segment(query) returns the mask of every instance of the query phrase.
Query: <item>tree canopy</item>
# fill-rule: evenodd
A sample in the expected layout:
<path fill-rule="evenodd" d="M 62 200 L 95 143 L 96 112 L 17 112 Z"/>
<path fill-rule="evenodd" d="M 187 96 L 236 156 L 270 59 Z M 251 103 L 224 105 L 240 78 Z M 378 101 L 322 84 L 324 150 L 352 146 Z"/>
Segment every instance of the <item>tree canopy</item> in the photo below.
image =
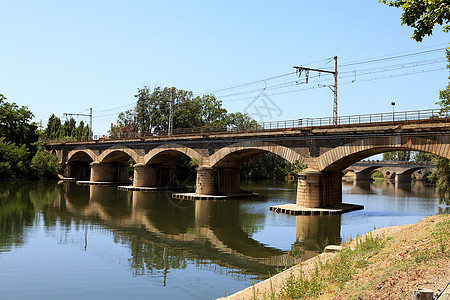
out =
<path fill-rule="evenodd" d="M 403 11 L 401 19 L 401 24 L 406 25 L 414 29 L 413 34 L 411 38 L 419 42 L 421 42 L 425 36 L 431 35 L 435 25 L 439 25 L 443 26 L 443 31 L 447 33 L 450 29 L 449 20 L 450 22 L 450 0 L 393 0 L 395 1 L 380 0 L 380 2 L 393 7 L 402 8 Z"/>
<path fill-rule="evenodd" d="M 117 125 L 111 124 L 110 136 L 114 137 L 129 136 L 134 134 L 144 136 L 168 130 L 171 102 L 173 111 L 173 128 L 183 129 L 187 128 L 206 127 L 212 128 L 229 126 L 238 129 L 248 128 L 252 124 L 257 123 L 246 114 L 238 113 L 228 114 L 226 109 L 222 107 L 222 102 L 212 95 L 194 96 L 192 92 L 172 87 L 156 87 L 152 90 L 147 87 L 138 88 L 136 108 L 118 114 Z"/>
<path fill-rule="evenodd" d="M 4 137 L 5 140 L 16 144 L 30 144 L 38 140 L 37 125 L 31 121 L 34 116 L 30 110 L 25 106 L 20 107 L 15 103 L 11 103 L 4 101 L 7 99 L 4 95 L 0 94 L 0 137 Z"/>
<path fill-rule="evenodd" d="M 47 140 L 65 138 L 84 138 L 89 136 L 90 132 L 89 126 L 84 124 L 83 120 L 77 125 L 75 119 L 71 118 L 67 120 L 62 123 L 61 119 L 52 114 L 49 118 L 47 123 L 47 127 L 45 129 L 41 134 L 42 138 Z"/>

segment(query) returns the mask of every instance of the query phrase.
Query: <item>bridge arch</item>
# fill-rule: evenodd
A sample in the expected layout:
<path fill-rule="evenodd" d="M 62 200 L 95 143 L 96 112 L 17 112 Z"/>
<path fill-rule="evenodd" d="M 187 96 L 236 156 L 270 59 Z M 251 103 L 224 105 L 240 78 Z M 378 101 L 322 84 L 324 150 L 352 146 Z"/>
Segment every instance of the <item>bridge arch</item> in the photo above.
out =
<path fill-rule="evenodd" d="M 140 158 L 141 156 L 135 151 L 134 150 L 124 146 L 113 146 L 104 151 L 100 156 L 99 154 L 97 161 L 101 163 L 109 163 L 116 162 L 125 163 L 131 158 L 136 162 L 141 162 Z"/>
<path fill-rule="evenodd" d="M 228 167 L 237 168 L 241 166 L 244 162 L 257 155 L 266 152 L 270 152 L 279 156 L 291 163 L 297 162 L 304 163 L 304 157 L 290 148 L 269 142 L 259 141 L 244 141 L 227 146 L 215 152 L 209 159 L 209 165 L 212 167 Z"/>
<path fill-rule="evenodd" d="M 181 145 L 172 143 L 168 144 L 162 145 L 151 150 L 144 156 L 144 164 L 148 165 L 149 164 L 161 164 L 163 163 L 168 164 L 172 164 L 181 157 L 185 155 L 192 159 L 203 160 L 204 157 L 196 151 L 188 147 Z"/>
<path fill-rule="evenodd" d="M 90 175 L 90 164 L 95 161 L 96 155 L 92 150 L 88 149 L 74 149 L 68 153 L 67 160 L 64 170 L 64 176 L 71 178 L 82 179 L 89 179 Z"/>
<path fill-rule="evenodd" d="M 84 148 L 80 148 L 73 150 L 68 153 L 67 160 L 68 163 L 76 161 L 95 161 L 96 155 L 92 150 Z"/>
<path fill-rule="evenodd" d="M 334 172 L 341 172 L 351 165 L 361 160 L 376 154 L 393 151 L 417 151 L 431 153 L 446 158 L 450 158 L 450 146 L 435 139 L 420 137 L 394 136 L 396 137 L 376 137 L 359 140 L 332 149 L 324 153 L 317 158 L 319 169 L 319 171 Z"/>

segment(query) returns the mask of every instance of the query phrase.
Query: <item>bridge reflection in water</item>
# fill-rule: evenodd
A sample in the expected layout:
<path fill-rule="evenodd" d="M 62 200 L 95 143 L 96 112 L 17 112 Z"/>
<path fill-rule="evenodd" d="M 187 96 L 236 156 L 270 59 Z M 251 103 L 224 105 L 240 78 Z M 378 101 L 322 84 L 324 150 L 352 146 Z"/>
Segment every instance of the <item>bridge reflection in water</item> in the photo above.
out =
<path fill-rule="evenodd" d="M 341 216 L 296 216 L 296 240 L 293 236 L 291 252 L 270 247 L 252 238 L 252 234 L 263 226 L 266 215 L 257 213 L 249 217 L 241 218 L 241 201 L 185 201 L 172 199 L 167 192 L 118 191 L 116 187 L 104 186 L 81 186 L 66 182 L 61 185 L 56 201 L 43 212 L 47 217 L 52 215 L 69 223 L 99 224 L 105 228 L 112 231 L 116 238 L 131 248 L 133 272 L 146 273 L 154 269 L 161 270 L 166 273 L 168 268 L 182 268 L 189 260 L 199 266 L 208 269 L 214 264 L 220 271 L 229 273 L 233 276 L 246 276 L 263 278 L 281 268 L 316 255 L 327 243 L 339 243 Z"/>
<path fill-rule="evenodd" d="M 401 225 L 389 223 L 406 216 L 411 215 L 423 216 L 436 213 L 448 213 L 448 208 L 438 206 L 432 192 L 434 187 L 417 183 L 410 185 L 398 185 L 387 181 L 370 185 L 363 182 L 343 183 L 344 198 L 364 204 L 368 209 L 348 214 L 332 216 L 286 216 L 267 212 L 266 205 L 295 199 L 295 184 L 253 183 L 248 186 L 261 194 L 259 200 L 213 201 L 174 201 L 167 192 L 129 192 L 119 191 L 113 186 L 81 186 L 71 183 L 56 184 L 52 183 L 0 182 L 0 258 L 4 257 L 5 286 L 16 284 L 9 274 L 14 273 L 10 266 L 19 267 L 24 265 L 21 254 L 26 251 L 35 254 L 20 275 L 25 280 L 36 281 L 35 274 L 53 274 L 55 269 L 64 269 L 64 273 L 70 273 L 96 284 L 100 277 L 108 282 L 115 276 L 107 279 L 111 266 L 106 267 L 106 272 L 97 273 L 97 268 L 107 262 L 121 272 L 124 262 L 126 275 L 144 275 L 151 278 L 143 288 L 146 293 L 149 281 L 152 289 L 164 285 L 176 288 L 176 280 L 198 284 L 198 288 L 213 282 L 221 291 L 205 298 L 221 296 L 223 290 L 220 282 L 240 281 L 234 287 L 249 284 L 248 279 L 263 278 L 299 259 L 304 259 L 313 255 L 327 243 L 337 243 L 341 236 L 346 238 L 372 230 L 374 225 Z M 51 290 L 51 281 L 37 281 L 40 288 Z M 64 260 L 55 265 L 54 255 L 63 252 Z M 93 258 L 97 261 L 88 260 L 86 265 L 77 265 L 87 257 Z M 282 239 L 284 243 L 280 247 L 277 239 Z M 68 280 L 70 286 L 80 286 Z M 45 253 L 39 252 L 46 245 Z M 94 261 L 95 271 L 90 267 Z M 204 275 L 203 281 L 196 279 Z M 49 261 L 42 259 L 45 254 Z M 42 260 L 47 264 L 43 269 Z"/>

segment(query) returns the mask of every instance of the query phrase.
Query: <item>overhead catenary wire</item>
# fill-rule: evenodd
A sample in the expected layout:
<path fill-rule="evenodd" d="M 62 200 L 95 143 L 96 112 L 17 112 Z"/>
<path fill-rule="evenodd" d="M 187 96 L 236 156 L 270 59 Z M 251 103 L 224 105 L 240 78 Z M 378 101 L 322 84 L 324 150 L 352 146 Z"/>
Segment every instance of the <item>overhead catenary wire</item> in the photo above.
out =
<path fill-rule="evenodd" d="M 415 70 L 415 69 L 447 62 L 442 52 L 448 47 L 442 47 L 444 44 L 439 45 L 423 48 L 419 50 L 412 50 L 345 63 L 339 65 L 339 73 L 340 85 L 344 85 L 363 82 L 414 75 L 415 74 L 439 71 L 445 69 L 445 65 L 439 68 Z M 217 98 L 223 102 L 230 102 L 254 99 L 254 96 L 245 97 L 248 95 L 259 93 L 263 90 L 268 96 L 294 93 L 326 87 L 326 83 L 332 80 L 331 74 L 322 73 L 309 75 L 309 86 L 295 75 L 295 71 L 248 82 L 209 90 L 194 94 L 194 97 L 209 94 L 214 94 Z M 129 107 L 135 107 L 137 101 L 116 107 L 96 111 L 95 120 L 104 120 L 113 117 L 117 117 L 119 110 Z M 326 59 L 320 60 L 304 65 L 312 65 L 319 64 L 321 69 L 328 65 L 332 61 L 332 57 Z M 434 55 L 438 56 L 434 58 L 428 58 Z M 385 76 L 377 76 L 382 74 L 389 74 Z M 324 86 L 318 86 L 318 84 L 324 84 Z M 344 80 L 351 78 L 348 82 Z M 401 74 L 397 73 L 402 70 Z M 426 58 L 420 58 L 422 56 Z"/>
<path fill-rule="evenodd" d="M 444 44 L 440 44 L 432 47 L 440 46 L 438 48 L 423 50 L 431 47 L 424 48 L 420 50 L 414 50 L 406 51 L 389 55 L 386 55 L 348 63 L 338 65 L 340 72 L 339 73 L 345 72 L 345 68 L 353 66 L 368 64 L 373 64 L 385 62 L 402 59 L 411 58 L 418 56 L 423 55 L 434 53 L 448 49 L 445 47 L 440 47 Z M 254 81 L 247 83 L 224 87 L 224 88 L 215 89 L 200 93 L 196 93 L 196 95 L 201 95 L 214 93 L 218 98 L 223 98 L 220 94 L 225 91 L 237 90 L 254 85 L 259 84 L 264 84 L 266 90 L 272 86 L 267 84 L 271 80 L 287 77 L 293 74 L 293 72 Z M 332 58 L 328 58 L 309 64 L 312 65 L 315 63 L 322 62 L 326 61 L 327 62 L 324 66 L 330 62 Z M 293 82 L 288 78 L 287 84 L 291 84 Z M 253 92 L 259 91 L 262 89 L 254 89 Z M 235 95 L 240 93 L 229 93 Z M 353 70 L 349 72 L 355 72 Z M 227 94 L 226 97 L 230 97 Z M 279 81 L 282 82 L 287 82 L 285 81 Z M 320 75 L 324 76 L 325 74 Z"/>

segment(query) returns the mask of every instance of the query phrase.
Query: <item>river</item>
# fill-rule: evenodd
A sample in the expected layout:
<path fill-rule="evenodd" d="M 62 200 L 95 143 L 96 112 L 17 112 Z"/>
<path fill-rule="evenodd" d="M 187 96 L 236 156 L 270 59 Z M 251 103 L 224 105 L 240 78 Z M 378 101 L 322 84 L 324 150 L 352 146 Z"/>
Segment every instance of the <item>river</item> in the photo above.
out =
<path fill-rule="evenodd" d="M 412 184 L 396 185 L 392 182 L 361 183 L 343 182 L 343 202 L 364 205 L 365 209 L 335 216 L 289 216 L 268 211 L 271 205 L 295 202 L 296 184 L 256 181 L 240 183 L 243 189 L 260 193 L 259 198 L 221 201 L 187 201 L 173 200 L 167 191 L 141 192 L 119 191 L 116 186 L 81 186 L 68 182 L 0 182 L 0 294 L 2 299 L 127 299 L 214 299 L 240 290 L 299 261 L 313 256 L 327 244 L 334 244 L 380 227 L 414 223 L 426 216 L 438 213 L 448 213 L 448 208 L 437 203 L 433 186 L 417 182 Z"/>

